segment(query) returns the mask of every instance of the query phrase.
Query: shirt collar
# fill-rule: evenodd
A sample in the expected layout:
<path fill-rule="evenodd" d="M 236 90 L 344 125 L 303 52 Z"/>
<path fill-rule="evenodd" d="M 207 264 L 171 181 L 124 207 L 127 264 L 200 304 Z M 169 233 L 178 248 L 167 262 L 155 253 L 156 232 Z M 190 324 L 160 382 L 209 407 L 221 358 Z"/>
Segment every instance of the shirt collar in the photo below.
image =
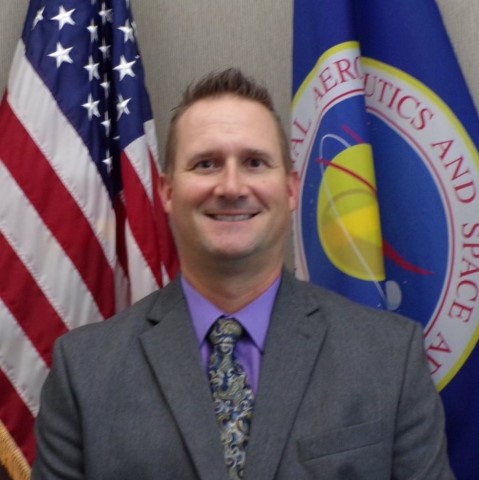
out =
<path fill-rule="evenodd" d="M 227 313 L 221 310 L 204 297 L 196 290 L 192 286 L 182 275 L 181 277 L 181 284 L 184 293 L 195 332 L 200 346 L 204 343 L 206 336 L 211 327 L 218 317 L 225 315 L 237 319 L 248 333 L 250 337 L 259 349 L 263 352 L 267 332 L 274 303 L 280 282 L 280 276 L 275 280 L 265 292 L 237 312 Z"/>

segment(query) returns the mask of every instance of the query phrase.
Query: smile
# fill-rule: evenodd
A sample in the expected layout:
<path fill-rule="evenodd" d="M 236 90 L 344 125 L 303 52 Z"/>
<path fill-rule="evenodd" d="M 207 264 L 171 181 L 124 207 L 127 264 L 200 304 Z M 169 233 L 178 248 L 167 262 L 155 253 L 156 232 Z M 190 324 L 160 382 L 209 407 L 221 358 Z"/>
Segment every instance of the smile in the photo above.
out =
<path fill-rule="evenodd" d="M 232 215 L 222 214 L 218 214 L 216 215 L 210 215 L 213 219 L 218 221 L 233 222 L 243 221 L 248 220 L 254 217 L 256 215 L 254 214 L 240 214 Z"/>

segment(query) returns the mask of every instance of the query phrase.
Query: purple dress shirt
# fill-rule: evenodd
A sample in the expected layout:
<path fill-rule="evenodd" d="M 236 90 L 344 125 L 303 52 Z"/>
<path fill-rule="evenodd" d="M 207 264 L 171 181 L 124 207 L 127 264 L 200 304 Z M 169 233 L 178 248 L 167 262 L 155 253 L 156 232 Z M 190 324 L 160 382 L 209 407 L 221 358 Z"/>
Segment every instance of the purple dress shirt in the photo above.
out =
<path fill-rule="evenodd" d="M 238 342 L 236 350 L 236 357 L 243 367 L 251 387 L 256 395 L 259 379 L 261 360 L 272 310 L 280 282 L 279 276 L 263 294 L 237 312 L 224 312 L 206 299 L 191 286 L 182 275 L 181 282 L 197 339 L 206 374 L 208 367 L 211 350 L 207 335 L 214 322 L 221 316 L 233 317 L 240 322 L 245 332 L 243 336 Z"/>

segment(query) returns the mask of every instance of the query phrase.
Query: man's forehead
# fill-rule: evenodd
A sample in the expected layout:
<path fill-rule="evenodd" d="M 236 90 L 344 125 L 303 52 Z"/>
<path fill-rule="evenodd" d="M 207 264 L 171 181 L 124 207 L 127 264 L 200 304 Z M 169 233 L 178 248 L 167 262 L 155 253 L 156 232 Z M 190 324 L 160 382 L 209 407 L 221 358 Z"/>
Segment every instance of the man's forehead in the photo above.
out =
<path fill-rule="evenodd" d="M 259 101 L 230 94 L 223 94 L 221 95 L 208 97 L 197 100 L 188 107 L 184 111 L 180 117 L 179 121 L 185 117 L 190 117 L 194 115 L 206 115 L 211 111 L 228 113 L 233 116 L 238 112 L 256 111 L 257 112 L 262 111 L 266 114 L 265 117 L 270 116 L 273 120 L 273 116 L 269 109 Z"/>

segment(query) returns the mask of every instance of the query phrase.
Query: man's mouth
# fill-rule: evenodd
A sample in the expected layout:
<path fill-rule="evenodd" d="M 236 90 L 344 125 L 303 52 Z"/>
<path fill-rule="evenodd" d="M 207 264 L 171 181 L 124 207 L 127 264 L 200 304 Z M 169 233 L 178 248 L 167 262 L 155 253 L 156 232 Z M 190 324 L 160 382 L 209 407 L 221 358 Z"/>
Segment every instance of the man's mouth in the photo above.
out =
<path fill-rule="evenodd" d="M 209 216 L 212 218 L 217 221 L 230 222 L 234 222 L 245 221 L 250 219 L 254 217 L 256 214 L 210 214 Z"/>

